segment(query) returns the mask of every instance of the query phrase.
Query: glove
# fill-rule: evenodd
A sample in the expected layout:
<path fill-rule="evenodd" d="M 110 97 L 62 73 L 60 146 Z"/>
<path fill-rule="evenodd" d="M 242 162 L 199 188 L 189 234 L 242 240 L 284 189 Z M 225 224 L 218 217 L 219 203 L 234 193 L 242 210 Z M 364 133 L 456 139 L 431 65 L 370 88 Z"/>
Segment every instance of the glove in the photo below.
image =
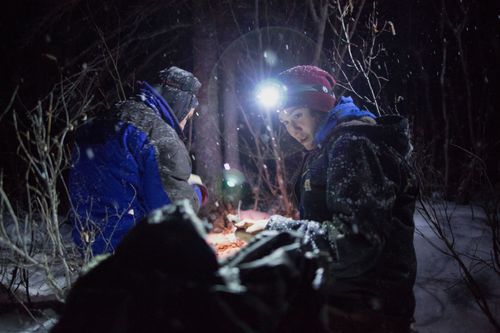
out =
<path fill-rule="evenodd" d="M 203 185 L 202 181 L 200 177 L 201 176 L 199 176 L 195 174 L 190 174 L 189 178 L 188 179 L 188 183 L 192 185 Z"/>
<path fill-rule="evenodd" d="M 245 229 L 245 232 L 252 234 L 256 234 L 262 231 L 264 231 L 267 225 L 269 220 L 267 219 L 257 219 L 259 220 L 246 218 L 234 224 L 239 229 Z"/>
<path fill-rule="evenodd" d="M 231 222 L 239 229 L 245 229 L 245 232 L 252 234 L 256 234 L 264 230 L 267 226 L 270 215 L 267 213 L 254 210 L 240 210 L 238 215 L 232 214 L 227 214 L 227 219 Z"/>

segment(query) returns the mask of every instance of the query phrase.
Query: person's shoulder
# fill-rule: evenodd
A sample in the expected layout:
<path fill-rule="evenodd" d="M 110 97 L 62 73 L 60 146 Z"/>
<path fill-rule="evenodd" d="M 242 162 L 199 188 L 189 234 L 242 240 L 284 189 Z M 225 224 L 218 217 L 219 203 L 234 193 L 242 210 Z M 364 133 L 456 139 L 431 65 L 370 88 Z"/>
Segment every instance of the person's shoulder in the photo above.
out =
<path fill-rule="evenodd" d="M 377 118 L 377 123 L 385 132 L 395 134 L 409 136 L 409 122 L 407 118 L 399 115 L 385 115 Z"/>
<path fill-rule="evenodd" d="M 132 99 L 127 100 L 118 102 L 114 105 L 114 108 L 121 117 L 125 119 L 133 119 L 147 117 L 156 116 L 156 113 L 149 107 L 145 104 L 139 101 Z"/>
<path fill-rule="evenodd" d="M 162 132 L 169 134 L 176 131 L 169 127 L 153 109 L 140 101 L 131 99 L 119 102 L 115 106 L 116 112 L 119 118 L 123 121 L 138 128 L 146 133 L 150 133 L 158 129 L 162 129 Z"/>
<path fill-rule="evenodd" d="M 327 146 L 332 147 L 340 144 L 343 145 L 349 144 L 353 142 L 360 141 L 365 141 L 367 142 L 372 141 L 372 137 L 371 132 L 376 131 L 376 122 L 371 119 L 369 121 L 356 119 L 340 123 L 332 132 L 330 136 L 327 138 L 326 143 Z"/>
<path fill-rule="evenodd" d="M 397 136 L 400 137 L 409 137 L 409 127 L 407 118 L 397 115 L 378 116 L 376 119 L 358 120 L 353 120 L 341 123 L 335 129 L 332 134 L 332 139 L 340 137 L 364 137 L 375 142 L 382 141 L 386 141 L 386 139 Z"/>
<path fill-rule="evenodd" d="M 408 120 L 402 116 L 396 115 L 389 115 L 376 118 L 376 124 L 362 124 L 358 122 L 348 122 L 336 129 L 335 133 L 329 142 L 343 143 L 343 146 L 353 144 L 363 144 L 377 150 L 381 149 L 393 151 L 405 156 L 412 150 L 410 139 Z"/>

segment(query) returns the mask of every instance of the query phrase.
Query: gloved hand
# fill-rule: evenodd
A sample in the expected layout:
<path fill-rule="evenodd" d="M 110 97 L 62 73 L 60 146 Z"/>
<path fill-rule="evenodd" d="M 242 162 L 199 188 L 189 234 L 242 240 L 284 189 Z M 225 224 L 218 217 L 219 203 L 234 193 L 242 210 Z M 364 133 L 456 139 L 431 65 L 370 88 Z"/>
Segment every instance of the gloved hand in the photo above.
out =
<path fill-rule="evenodd" d="M 239 229 L 245 229 L 245 232 L 252 234 L 258 233 L 264 230 L 268 222 L 270 216 L 268 213 L 254 210 L 238 210 L 238 215 L 234 214 L 228 214 L 227 219 L 231 222 Z"/>
<path fill-rule="evenodd" d="M 247 218 L 235 223 L 235 225 L 238 229 L 245 229 L 245 232 L 252 234 L 256 234 L 264 230 L 265 230 L 269 220 L 267 219 L 256 219 Z"/>
<path fill-rule="evenodd" d="M 202 181 L 199 175 L 194 174 L 190 174 L 189 178 L 188 179 L 188 183 L 192 185 L 203 185 Z"/>

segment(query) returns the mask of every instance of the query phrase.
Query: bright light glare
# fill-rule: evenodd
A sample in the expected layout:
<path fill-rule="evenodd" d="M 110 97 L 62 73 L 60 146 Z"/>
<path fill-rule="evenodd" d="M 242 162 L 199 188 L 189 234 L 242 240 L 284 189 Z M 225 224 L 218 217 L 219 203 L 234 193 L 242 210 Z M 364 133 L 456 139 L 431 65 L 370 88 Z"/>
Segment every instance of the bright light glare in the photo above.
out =
<path fill-rule="evenodd" d="M 236 187 L 243 184 L 245 180 L 245 177 L 242 172 L 236 169 L 232 168 L 229 170 L 224 170 L 223 172 L 224 182 L 227 187 L 232 188 Z"/>
<path fill-rule="evenodd" d="M 282 100 L 283 96 L 283 89 L 279 83 L 273 82 L 263 82 L 257 89 L 257 98 L 259 102 L 263 107 L 268 108 L 274 108 L 278 107 Z"/>

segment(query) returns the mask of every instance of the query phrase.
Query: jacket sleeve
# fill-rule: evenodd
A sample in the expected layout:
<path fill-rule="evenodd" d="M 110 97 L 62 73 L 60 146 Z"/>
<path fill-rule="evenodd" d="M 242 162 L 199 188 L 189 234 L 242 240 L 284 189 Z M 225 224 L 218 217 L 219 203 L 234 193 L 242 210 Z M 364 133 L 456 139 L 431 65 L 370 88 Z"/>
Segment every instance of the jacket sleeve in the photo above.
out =
<path fill-rule="evenodd" d="M 357 276 L 372 268 L 376 262 L 383 248 L 391 224 L 392 210 L 396 197 L 398 187 L 394 180 L 398 176 L 387 178 L 388 163 L 394 163 L 388 153 L 379 151 L 384 148 L 376 145 L 366 137 L 349 134 L 345 134 L 333 142 L 328 152 L 329 165 L 327 171 L 327 206 L 332 215 L 332 219 L 323 226 L 329 238 L 329 242 L 336 247 L 337 259 L 334 264 L 334 270 L 337 277 L 348 277 Z M 392 172 L 397 173 L 398 168 L 394 167 Z"/>
<path fill-rule="evenodd" d="M 155 165 L 150 167 L 158 169 L 158 176 L 154 176 L 155 181 L 159 182 L 172 202 L 184 199 L 188 199 L 196 213 L 200 207 L 200 201 L 195 188 L 188 182 L 189 177 L 192 169 L 189 155 L 183 143 L 179 138 L 173 129 L 162 123 L 161 126 L 155 126 L 149 135 L 150 139 L 150 144 L 153 149 Z M 153 157 L 148 160 L 153 160 Z"/>
<path fill-rule="evenodd" d="M 146 143 L 140 151 L 141 161 L 141 185 L 143 193 L 143 203 L 147 211 L 148 212 L 161 207 L 172 202 L 172 201 L 162 183 L 155 150 L 153 146 L 149 143 Z"/>
<path fill-rule="evenodd" d="M 184 165 L 187 157 L 181 156 L 184 160 L 179 161 L 178 151 L 178 147 L 172 144 L 171 140 L 155 139 L 155 132 L 147 134 L 140 129 L 130 126 L 134 129 L 127 139 L 127 143 L 132 154 L 134 155 L 139 167 L 139 179 L 140 195 L 139 199 L 146 209 L 146 213 L 178 200 L 184 199 L 188 199 L 195 210 L 199 208 L 199 200 L 195 189 L 187 181 L 191 169 L 190 164 Z"/>
<path fill-rule="evenodd" d="M 365 137 L 348 135 L 344 135 L 331 143 L 328 152 L 327 184 L 326 193 L 327 205 L 332 217 L 331 220 L 323 222 L 285 220 L 272 217 L 268 224 L 268 229 L 281 230 L 299 230 L 305 233 L 305 240 L 316 241 L 321 238 L 329 243 L 334 259 L 333 271 L 337 278 L 358 276 L 372 268 L 381 252 L 390 226 L 391 209 L 396 197 L 397 186 L 394 181 L 387 178 L 384 173 L 384 168 L 377 152 L 379 148 Z"/>

